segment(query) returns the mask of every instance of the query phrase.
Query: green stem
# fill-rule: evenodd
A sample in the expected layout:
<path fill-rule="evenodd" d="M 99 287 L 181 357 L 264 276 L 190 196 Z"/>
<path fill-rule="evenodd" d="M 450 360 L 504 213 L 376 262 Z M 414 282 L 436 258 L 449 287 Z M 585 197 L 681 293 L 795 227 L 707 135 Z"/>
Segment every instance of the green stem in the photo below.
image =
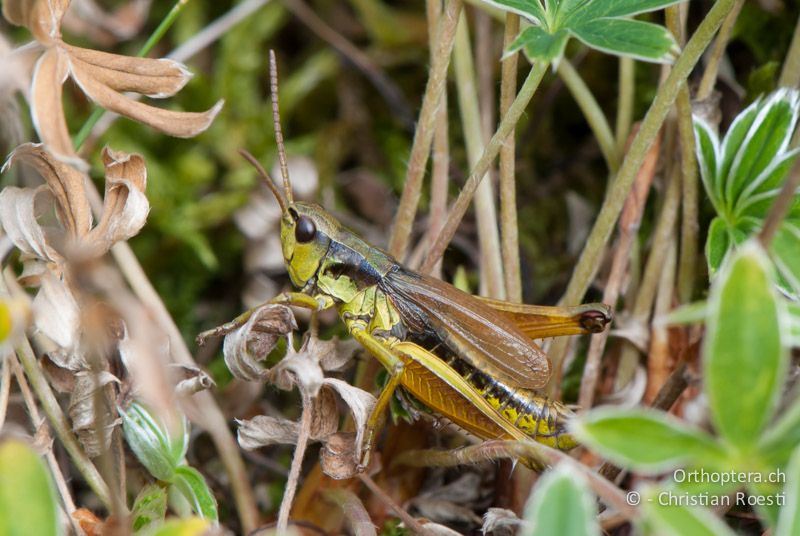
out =
<path fill-rule="evenodd" d="M 516 198 L 515 161 L 515 140 L 513 127 L 501 149 L 499 155 L 500 220 L 502 253 L 507 300 L 518 303 L 522 302 L 522 294 Z M 516 95 L 517 76 L 519 53 L 514 53 L 505 58 L 501 64 L 500 116 L 505 117 Z M 503 47 L 504 51 L 512 43 L 519 31 L 520 17 L 509 12 L 506 16 Z"/>
<path fill-rule="evenodd" d="M 458 26 L 453 56 L 458 100 L 470 169 L 476 165 L 484 149 L 474 64 L 472 58 L 472 50 L 466 16 L 462 12 Z M 503 300 L 505 296 L 502 265 L 493 190 L 490 180 L 482 180 L 477 189 L 475 199 L 476 216 L 483 269 L 481 275 L 490 297 Z"/>
<path fill-rule="evenodd" d="M 686 79 L 708 45 L 727 14 L 731 11 L 735 0 L 718 0 L 713 6 L 688 43 L 674 65 L 668 77 L 661 86 L 636 135 L 602 206 L 563 298 L 562 303 L 579 303 L 589 286 L 599 265 L 600 257 L 607 243 L 637 172 L 678 94 L 681 85 Z"/>
<path fill-rule="evenodd" d="M 23 368 L 47 418 L 55 433 L 80 473 L 105 507 L 111 510 L 113 506 L 109 488 L 97 469 L 81 447 L 77 439 L 71 430 L 68 422 L 55 396 L 50 387 L 27 339 L 23 339 L 16 349 L 16 354 Z"/>
<path fill-rule="evenodd" d="M 152 49 L 163 37 L 175 21 L 182 10 L 189 0 L 177 0 L 169 12 L 166 16 L 140 49 L 136 57 L 145 57 Z M 94 127 L 106 112 L 104 108 L 96 107 L 92 113 L 76 135 L 72 141 L 77 152 L 86 140 Z"/>
<path fill-rule="evenodd" d="M 704 72 L 697 90 L 696 99 L 700 101 L 707 99 L 711 94 L 715 86 L 718 74 L 719 66 L 728 43 L 732 30 L 744 3 L 744 0 L 735 0 L 735 4 L 727 15 L 720 28 L 719 33 L 707 62 L 706 68 Z"/>
<path fill-rule="evenodd" d="M 620 57 L 619 74 L 618 105 L 615 129 L 616 145 L 617 155 L 624 156 L 627 140 L 633 120 L 633 113 L 635 90 L 635 59 L 628 57 Z"/>
<path fill-rule="evenodd" d="M 539 85 L 547 70 L 550 62 L 539 62 L 533 66 L 508 112 L 503 118 L 497 130 L 487 145 L 481 157 L 475 165 L 459 195 L 449 212 L 448 218 L 431 249 L 422 266 L 421 271 L 427 272 L 442 256 L 466 211 L 479 183 L 497 156 L 501 148 L 521 117 Z"/>
<path fill-rule="evenodd" d="M 784 61 L 778 83 L 779 87 L 784 87 L 797 88 L 800 84 L 800 18 L 795 28 L 789 50 Z"/>
<path fill-rule="evenodd" d="M 565 57 L 559 63 L 557 72 L 579 106 L 594 134 L 612 176 L 616 173 L 619 167 L 619 156 L 616 146 L 616 141 L 611 129 L 610 125 L 601 108 L 591 91 L 575 69 Z"/>
<path fill-rule="evenodd" d="M 456 28 L 462 7 L 462 0 L 450 0 L 442 14 L 436 40 L 438 45 L 433 54 L 430 74 L 423 97 L 419 119 L 412 144 L 404 186 L 393 227 L 388 249 L 391 254 L 401 260 L 405 257 L 409 242 L 422 188 L 422 183 L 430 152 L 437 114 L 437 109 L 440 105 L 446 82 L 447 70 L 455 40 Z"/>

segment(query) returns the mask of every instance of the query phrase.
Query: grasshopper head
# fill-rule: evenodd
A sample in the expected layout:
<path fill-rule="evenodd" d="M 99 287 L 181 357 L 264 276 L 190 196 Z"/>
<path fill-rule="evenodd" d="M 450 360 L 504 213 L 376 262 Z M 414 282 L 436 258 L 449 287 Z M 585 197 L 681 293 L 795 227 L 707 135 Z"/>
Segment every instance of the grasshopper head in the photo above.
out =
<path fill-rule="evenodd" d="M 316 274 L 323 259 L 327 253 L 331 242 L 331 237 L 336 235 L 339 224 L 321 207 L 315 203 L 293 202 L 284 210 L 281 220 L 281 235 L 282 251 L 287 270 L 294 285 L 301 289 Z"/>

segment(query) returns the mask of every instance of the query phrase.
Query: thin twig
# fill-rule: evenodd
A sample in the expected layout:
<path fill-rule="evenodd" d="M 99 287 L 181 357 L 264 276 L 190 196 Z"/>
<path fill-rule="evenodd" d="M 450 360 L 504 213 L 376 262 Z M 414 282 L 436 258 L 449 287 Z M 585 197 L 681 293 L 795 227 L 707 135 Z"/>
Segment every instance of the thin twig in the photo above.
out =
<path fill-rule="evenodd" d="M 603 302 L 614 307 L 618 300 L 620 291 L 629 263 L 631 249 L 637 234 L 659 158 L 661 142 L 659 136 L 649 150 L 633 185 L 619 222 L 619 238 L 614 249 L 614 254 L 609 275 L 604 289 Z M 609 334 L 608 329 L 592 336 L 582 377 L 578 405 L 585 410 L 592 407 L 601 369 L 601 360 Z"/>
<path fill-rule="evenodd" d="M 788 177 L 783 184 L 780 192 L 773 203 L 771 207 L 762 229 L 759 234 L 759 239 L 765 248 L 769 248 L 771 242 L 792 205 L 794 199 L 800 186 L 800 159 L 796 159 L 794 163 Z"/>
<path fill-rule="evenodd" d="M 379 500 L 392 509 L 406 526 L 410 530 L 417 534 L 424 535 L 432 534 L 426 529 L 412 516 L 399 505 L 383 490 L 366 474 L 362 473 L 357 476 L 370 490 Z"/>
<path fill-rule="evenodd" d="M 521 117 L 539 85 L 549 65 L 547 62 L 540 62 L 533 66 L 518 94 L 485 149 L 481 157 L 473 168 L 461 192 L 449 211 L 447 220 L 432 247 L 420 270 L 426 272 L 441 258 L 447 246 L 451 241 L 460 222 L 464 215 L 481 180 L 498 154 L 501 148 Z"/>
<path fill-rule="evenodd" d="M 732 30 L 745 1 L 743 0 L 736 0 L 735 4 L 720 27 L 718 36 L 714 44 L 695 97 L 700 101 L 707 99 L 713 91 L 715 86 L 721 61 L 731 35 Z"/>
<path fill-rule="evenodd" d="M 516 202 L 515 151 L 515 137 L 513 128 L 500 150 L 499 157 L 500 219 L 502 253 L 507 300 L 518 303 L 522 301 L 521 272 L 518 233 L 518 222 Z M 500 117 L 505 117 L 516 95 L 517 77 L 519 53 L 515 52 L 504 58 L 501 64 Z M 506 13 L 503 45 L 504 51 L 513 42 L 519 31 L 520 17 L 514 13 Z"/>
<path fill-rule="evenodd" d="M 784 62 L 778 83 L 779 87 L 797 88 L 800 84 L 800 18 L 795 27 L 792 40 Z"/>
<path fill-rule="evenodd" d="M 670 360 L 669 329 L 667 325 L 654 323 L 651 328 L 649 352 L 647 356 L 647 382 L 644 399 L 648 403 L 655 398 L 666 377 L 670 374 Z M 677 250 L 677 242 L 674 235 L 669 241 L 662 271 L 657 290 L 653 312 L 654 317 L 665 315 L 672 309 L 675 283 Z"/>
<path fill-rule="evenodd" d="M 9 373 L 13 372 L 34 429 L 38 432 L 45 419 L 40 415 L 39 410 L 16 354 L 9 353 L 5 359 Z M 45 458 L 53 476 L 66 513 L 76 534 L 85 534 L 77 520 L 72 515 L 76 508 L 69 487 L 54 453 L 52 448 L 48 447 L 45 453 Z"/>
<path fill-rule="evenodd" d="M 617 154 L 623 155 L 633 120 L 633 112 L 635 93 L 635 69 L 636 63 L 634 59 L 629 57 L 621 57 L 619 60 L 618 104 L 615 128 L 615 133 L 617 148 Z"/>
<path fill-rule="evenodd" d="M 474 67 L 466 16 L 462 13 L 456 34 L 456 41 L 453 54 L 458 99 L 469 164 L 471 168 L 475 166 L 484 149 Z M 499 236 L 492 184 L 490 180 L 481 180 L 474 199 L 479 241 L 481 252 L 481 276 L 489 296 L 498 299 L 504 299 L 505 295 L 502 261 L 500 254 Z"/>
<path fill-rule="evenodd" d="M 565 304 L 580 303 L 599 266 L 599 262 L 631 186 L 648 150 L 677 97 L 682 82 L 686 79 L 726 16 L 731 10 L 735 0 L 719 0 L 713 5 L 676 61 L 671 72 L 659 89 L 624 160 L 617 176 L 611 186 L 577 263 L 567 289 L 560 301 Z M 551 352 L 554 370 L 560 370 L 566 349 L 564 345 L 559 353 Z"/>
<path fill-rule="evenodd" d="M 437 46 L 433 52 L 430 73 L 424 94 L 410 154 L 403 190 L 396 214 L 388 249 L 391 254 L 402 261 L 406 255 L 414 221 L 422 189 L 422 184 L 438 115 L 437 110 L 441 105 L 447 77 L 447 71 L 455 41 L 456 28 L 462 7 L 462 0 L 452 0 L 447 2 L 445 11 L 440 18 L 440 22 L 436 37 Z M 426 271 L 430 271 L 432 264 Z"/>
<path fill-rule="evenodd" d="M 303 394 L 303 407 L 298 436 L 288 478 L 279 510 L 278 519 L 276 529 L 279 534 L 284 534 L 287 528 L 289 516 L 299 480 L 303 461 L 310 436 L 313 410 L 313 403 L 310 397 Z"/>

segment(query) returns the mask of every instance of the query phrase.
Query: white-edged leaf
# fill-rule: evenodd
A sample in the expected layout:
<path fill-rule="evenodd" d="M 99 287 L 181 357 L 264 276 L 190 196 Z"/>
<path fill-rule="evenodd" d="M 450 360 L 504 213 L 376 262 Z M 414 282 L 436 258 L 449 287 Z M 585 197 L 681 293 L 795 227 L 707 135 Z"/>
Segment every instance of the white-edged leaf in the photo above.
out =
<path fill-rule="evenodd" d="M 669 495 L 665 496 L 654 489 L 643 493 L 642 510 L 646 522 L 654 528 L 657 534 L 667 536 L 736 536 L 734 532 L 719 518 L 706 508 L 692 507 L 669 503 Z M 671 494 L 674 498 L 674 493 L 670 491 L 665 491 L 661 493 Z"/>
<path fill-rule="evenodd" d="M 218 522 L 218 515 L 216 499 L 201 474 L 195 468 L 187 466 L 181 466 L 176 469 L 171 483 L 187 500 L 191 506 L 194 512 L 216 525 Z"/>
<path fill-rule="evenodd" d="M 791 458 L 786 471 L 788 478 L 783 492 L 787 503 L 781 508 L 777 524 L 772 532 L 773 536 L 792 536 L 800 534 L 800 448 L 796 448 Z"/>
<path fill-rule="evenodd" d="M 511 12 L 517 14 L 533 23 L 542 25 L 546 24 L 546 19 L 545 12 L 539 0 L 482 0 L 486 3 L 502 10 Z"/>
<path fill-rule="evenodd" d="M 557 62 L 562 57 L 569 35 L 566 30 L 560 30 L 552 34 L 539 26 L 530 26 L 522 31 L 510 45 L 506 52 L 506 56 L 522 49 L 530 62 L 537 61 Z"/>
<path fill-rule="evenodd" d="M 709 314 L 703 352 L 706 391 L 714 424 L 719 433 L 735 446 L 745 449 L 757 442 L 766 424 L 771 418 L 782 388 L 788 364 L 788 353 L 783 341 L 786 315 L 782 301 L 777 298 L 769 262 L 764 252 L 756 242 L 752 241 L 744 245 L 726 265 L 715 280 L 708 300 Z"/>
<path fill-rule="evenodd" d="M 525 509 L 524 518 L 528 523 L 520 533 L 524 536 L 547 536 L 559 534 L 578 536 L 600 535 L 601 531 L 596 519 L 597 509 L 594 498 L 590 492 L 584 478 L 568 464 L 561 464 L 546 473 L 539 479 L 535 491 Z"/>
<path fill-rule="evenodd" d="M 677 50 L 677 45 L 671 33 L 662 26 L 637 20 L 602 18 L 584 21 L 577 25 L 569 25 L 569 31 L 587 46 L 612 54 L 631 57 L 645 61 L 664 63 L 672 63 L 673 55 Z"/>
<path fill-rule="evenodd" d="M 572 422 L 571 429 L 580 442 L 598 451 L 604 456 L 626 467 L 634 468 L 639 471 L 654 474 L 678 466 L 687 461 L 709 459 L 720 455 L 721 450 L 718 444 L 707 434 L 665 413 L 647 409 L 633 409 L 627 410 L 605 407 L 601 407 L 589 411 Z"/>
<path fill-rule="evenodd" d="M 722 203 L 721 194 L 721 188 L 717 182 L 718 172 L 717 174 L 718 163 L 720 159 L 720 152 L 719 139 L 714 129 L 703 119 L 695 116 L 693 121 L 695 134 L 695 149 L 697 156 L 702 179 L 706 192 L 715 208 L 718 214 L 721 212 Z"/>

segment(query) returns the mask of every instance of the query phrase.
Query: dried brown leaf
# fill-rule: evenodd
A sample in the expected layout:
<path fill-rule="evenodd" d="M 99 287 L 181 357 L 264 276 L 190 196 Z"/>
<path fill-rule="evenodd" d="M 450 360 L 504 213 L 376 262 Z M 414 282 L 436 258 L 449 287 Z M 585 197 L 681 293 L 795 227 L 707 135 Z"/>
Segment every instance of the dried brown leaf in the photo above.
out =
<path fill-rule="evenodd" d="M 113 54 L 74 46 L 65 43 L 61 45 L 69 54 L 72 70 L 87 73 L 99 83 L 104 85 L 115 91 L 132 91 L 153 98 L 163 98 L 171 96 L 181 90 L 193 76 L 183 64 L 169 59 L 142 58 Z"/>
<path fill-rule="evenodd" d="M 70 3 L 70 0 L 4 0 L 3 5 L 3 16 L 12 24 L 27 27 L 38 41 L 48 44 L 54 39 L 60 38 L 60 27 L 61 21 Z"/>
<path fill-rule="evenodd" d="M 320 440 L 329 436 L 337 431 L 339 424 L 339 417 L 336 399 L 332 391 L 327 389 L 322 389 L 317 396 L 311 400 L 310 440 Z"/>
<path fill-rule="evenodd" d="M 209 374 L 195 366 L 172 364 L 169 369 L 171 374 L 172 380 L 175 385 L 175 391 L 178 396 L 188 396 L 204 390 L 208 390 L 215 386 L 215 383 Z"/>
<path fill-rule="evenodd" d="M 62 95 L 62 87 L 69 73 L 69 58 L 63 50 L 57 47 L 50 47 L 41 57 L 36 64 L 31 85 L 30 102 L 33 124 L 41 141 L 58 157 L 76 165 L 81 162 L 74 151 L 67 127 L 63 108 Z M 77 167 L 85 167 L 84 163 Z"/>
<path fill-rule="evenodd" d="M 69 409 L 73 429 L 81 442 L 87 454 L 91 457 L 95 457 L 108 448 L 114 428 L 119 425 L 121 421 L 115 414 L 111 415 L 111 402 L 103 395 L 100 401 L 102 405 L 98 405 L 98 398 L 95 393 L 111 383 L 120 383 L 116 377 L 108 372 L 95 373 L 86 371 L 76 373 L 76 384 L 70 398 Z M 101 421 L 97 422 L 99 416 Z"/>
<path fill-rule="evenodd" d="M 143 158 L 139 155 L 115 151 L 105 147 L 102 156 L 106 171 L 106 184 L 103 213 L 96 227 L 87 235 L 87 241 L 99 253 L 107 251 L 117 241 L 126 240 L 138 233 L 145 223 L 149 210 L 149 203 L 144 193 L 146 185 L 146 169 Z"/>
<path fill-rule="evenodd" d="M 359 471 L 358 460 L 355 454 L 356 450 L 355 445 L 356 438 L 355 433 L 349 432 L 340 432 L 330 436 L 324 441 L 324 445 L 320 452 L 320 463 L 323 473 L 332 478 L 337 480 L 348 479 L 356 475 Z"/>
<path fill-rule="evenodd" d="M 63 258 L 51 243 L 51 238 L 38 221 L 38 208 L 39 200 L 46 203 L 54 201 L 52 195 L 48 188 L 44 186 L 34 189 L 21 188 L 9 186 L 0 191 L 0 223 L 8 237 L 24 256 L 33 257 L 49 262 L 60 262 Z M 27 276 L 40 275 L 43 271 L 32 265 L 26 266 Z M 37 261 L 36 265 L 42 265 Z"/>
<path fill-rule="evenodd" d="M 371 519 L 364 505 L 355 493 L 346 489 L 328 489 L 323 492 L 326 499 L 331 501 L 341 508 L 346 518 L 350 533 L 354 536 L 376 536 L 376 528 Z"/>
<path fill-rule="evenodd" d="M 238 428 L 237 436 L 239 444 L 243 449 L 250 450 L 274 444 L 295 444 L 299 433 L 299 424 L 282 418 L 261 415 L 249 420 L 237 420 Z"/>
<path fill-rule="evenodd" d="M 223 105 L 224 101 L 220 100 L 212 108 L 205 112 L 180 112 L 163 109 L 144 104 L 131 99 L 119 93 L 95 77 L 94 71 L 88 64 L 78 61 L 73 63 L 71 73 L 73 78 L 85 94 L 103 108 L 140 122 L 172 136 L 185 138 L 194 136 L 207 129 Z"/>
<path fill-rule="evenodd" d="M 320 365 L 325 372 L 340 372 L 350 367 L 353 363 L 353 358 L 356 351 L 362 347 L 352 339 L 342 340 L 336 337 L 329 340 L 323 341 L 316 339 L 314 352 L 317 354 Z"/>
<path fill-rule="evenodd" d="M 323 372 L 318 363 L 310 353 L 303 351 L 295 352 L 291 351 L 274 367 L 269 372 L 268 380 L 282 390 L 291 390 L 295 385 L 305 395 L 309 397 L 316 397 L 323 383 L 324 377 Z"/>
<path fill-rule="evenodd" d="M 356 459 L 360 459 L 363 446 L 364 434 L 366 430 L 367 422 L 377 402 L 376 398 L 369 393 L 345 382 L 334 378 L 324 378 L 323 385 L 327 388 L 335 390 L 341 398 L 347 405 L 353 417 L 356 428 L 356 440 L 355 449 Z"/>
<path fill-rule="evenodd" d="M 84 236 L 92 226 L 92 215 L 85 188 L 85 175 L 73 167 L 56 158 L 41 144 L 26 143 L 16 148 L 10 156 L 4 167 L 19 163 L 26 164 L 34 168 L 47 184 L 55 198 L 57 212 L 60 221 L 69 235 L 74 239 Z"/>
<path fill-rule="evenodd" d="M 223 353 L 226 364 L 229 369 L 236 377 L 251 381 L 262 380 L 267 372 L 258 362 L 263 360 L 274 347 L 279 338 L 288 334 L 298 327 L 290 308 L 281 305 L 267 304 L 253 312 L 247 322 L 241 327 L 225 336 L 223 347 Z"/>
<path fill-rule="evenodd" d="M 79 343 L 80 329 L 80 310 L 74 297 L 64 280 L 55 276 L 51 271 L 42 276 L 40 289 L 33 301 L 32 310 L 36 328 L 60 347 L 70 352 L 74 352 Z"/>

